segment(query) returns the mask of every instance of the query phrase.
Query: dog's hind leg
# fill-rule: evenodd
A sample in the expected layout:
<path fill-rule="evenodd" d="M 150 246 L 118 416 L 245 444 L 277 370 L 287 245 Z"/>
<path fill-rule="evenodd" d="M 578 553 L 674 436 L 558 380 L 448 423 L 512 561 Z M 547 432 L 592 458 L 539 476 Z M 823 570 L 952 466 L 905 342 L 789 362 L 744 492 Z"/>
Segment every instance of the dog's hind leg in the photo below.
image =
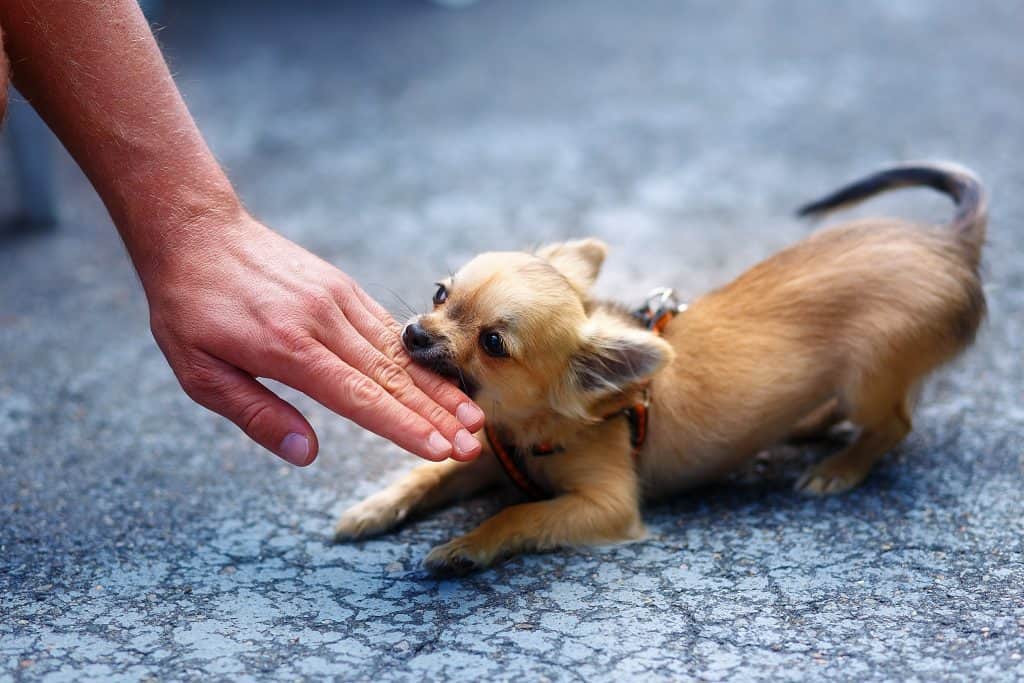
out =
<path fill-rule="evenodd" d="M 903 440 L 912 428 L 911 416 L 918 393 L 918 384 L 883 380 L 863 383 L 852 404 L 850 420 L 862 429 L 852 444 L 808 469 L 797 482 L 796 489 L 812 495 L 826 495 L 844 492 L 861 483 L 879 459 Z"/>
<path fill-rule="evenodd" d="M 825 438 L 834 426 L 846 419 L 846 416 L 840 405 L 838 398 L 833 397 L 804 417 L 793 427 L 786 440 L 794 442 L 811 441 Z"/>

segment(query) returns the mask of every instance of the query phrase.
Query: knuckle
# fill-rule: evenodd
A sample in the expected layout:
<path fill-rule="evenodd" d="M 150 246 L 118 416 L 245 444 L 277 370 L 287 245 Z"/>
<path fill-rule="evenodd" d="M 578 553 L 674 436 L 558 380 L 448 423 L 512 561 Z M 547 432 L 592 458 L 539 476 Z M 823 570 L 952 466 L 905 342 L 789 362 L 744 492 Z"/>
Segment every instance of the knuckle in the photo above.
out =
<path fill-rule="evenodd" d="M 412 441 L 424 441 L 434 429 L 421 415 L 409 410 L 403 410 L 393 417 L 392 422 L 395 433 L 403 435 Z"/>
<path fill-rule="evenodd" d="M 428 410 L 427 418 L 434 424 L 443 424 L 452 420 L 450 413 L 438 405 L 435 405 Z"/>
<path fill-rule="evenodd" d="M 346 367 L 340 367 L 337 359 L 322 349 L 317 352 L 308 353 L 301 361 L 301 366 L 312 377 L 318 378 L 344 386 L 349 382 L 349 375 Z"/>
<path fill-rule="evenodd" d="M 316 343 L 312 336 L 302 327 L 290 322 L 281 322 L 279 323 L 271 323 L 269 331 L 276 346 L 289 356 L 301 356 L 307 354 Z"/>
<path fill-rule="evenodd" d="M 273 411 L 271 405 L 264 401 L 254 401 L 243 408 L 237 418 L 238 423 L 245 433 L 255 437 L 267 433 L 273 416 Z"/>
<path fill-rule="evenodd" d="M 339 308 L 334 297 L 329 290 L 318 290 L 305 294 L 303 303 L 305 308 L 316 320 L 321 321 L 330 319 L 339 315 Z"/>
<path fill-rule="evenodd" d="M 407 373 L 401 367 L 396 364 L 382 359 L 375 374 L 378 382 L 387 392 L 393 395 L 409 391 L 411 386 Z"/>
<path fill-rule="evenodd" d="M 200 404 L 205 405 L 213 398 L 219 396 L 224 390 L 224 381 L 220 373 L 211 368 L 198 364 L 190 363 L 178 375 L 182 388 L 190 398 Z"/>
<path fill-rule="evenodd" d="M 335 300 L 342 303 L 357 295 L 354 286 L 354 282 L 347 275 L 343 275 L 333 280 L 328 286 Z"/>
<path fill-rule="evenodd" d="M 353 406 L 360 407 L 373 407 L 379 404 L 383 397 L 383 392 L 380 386 L 368 377 L 361 375 L 356 375 L 348 378 L 345 384 L 345 391 L 348 399 Z"/>
<path fill-rule="evenodd" d="M 401 367 L 406 368 L 411 364 L 412 360 L 406 351 L 398 335 L 396 334 L 388 333 L 382 343 L 383 348 L 382 352 Z"/>

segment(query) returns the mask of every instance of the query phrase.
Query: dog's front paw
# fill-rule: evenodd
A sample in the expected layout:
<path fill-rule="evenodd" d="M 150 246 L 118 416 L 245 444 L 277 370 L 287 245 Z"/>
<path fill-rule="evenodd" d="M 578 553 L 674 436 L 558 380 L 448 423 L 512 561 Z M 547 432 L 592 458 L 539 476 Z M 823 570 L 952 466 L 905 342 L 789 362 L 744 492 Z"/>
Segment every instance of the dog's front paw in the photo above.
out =
<path fill-rule="evenodd" d="M 387 491 L 383 491 L 350 508 L 344 512 L 334 527 L 334 541 L 340 542 L 364 538 L 384 533 L 394 528 L 404 520 L 408 513 L 408 506 Z"/>
<path fill-rule="evenodd" d="M 462 536 L 432 549 L 423 562 L 424 567 L 433 574 L 441 576 L 462 576 L 487 567 L 494 558 L 477 546 L 469 536 Z"/>

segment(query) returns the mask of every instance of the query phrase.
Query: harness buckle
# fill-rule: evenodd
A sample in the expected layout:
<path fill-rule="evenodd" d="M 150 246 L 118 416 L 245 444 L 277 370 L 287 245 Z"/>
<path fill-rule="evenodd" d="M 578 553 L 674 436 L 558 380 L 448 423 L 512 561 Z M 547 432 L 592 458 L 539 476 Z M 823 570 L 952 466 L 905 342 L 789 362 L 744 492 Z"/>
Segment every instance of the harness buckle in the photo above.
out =
<path fill-rule="evenodd" d="M 667 287 L 660 287 L 652 290 L 648 295 L 643 305 L 632 314 L 649 328 L 660 332 L 668 318 L 688 309 L 688 305 L 680 301 L 674 289 Z"/>

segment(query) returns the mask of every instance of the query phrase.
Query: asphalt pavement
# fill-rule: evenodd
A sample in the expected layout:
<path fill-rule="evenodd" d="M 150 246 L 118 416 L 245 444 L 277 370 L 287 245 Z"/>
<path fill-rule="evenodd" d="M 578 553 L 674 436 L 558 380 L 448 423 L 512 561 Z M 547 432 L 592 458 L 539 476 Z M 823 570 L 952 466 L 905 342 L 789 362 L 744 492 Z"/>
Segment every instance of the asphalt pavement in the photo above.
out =
<path fill-rule="evenodd" d="M 307 470 L 287 467 L 183 395 L 149 334 L 144 297 L 104 209 L 68 157 L 57 155 L 63 224 L 56 231 L 0 237 L 0 680 L 518 680 L 1010 680 L 1024 678 L 1024 342 L 1024 144 L 1019 117 L 1024 109 L 1024 10 L 1019 3 L 934 1 L 654 2 L 486 0 L 458 11 L 412 0 L 375 2 L 166 2 L 159 36 L 196 118 L 254 215 L 350 273 L 399 317 L 428 305 L 434 280 L 480 251 L 527 247 L 570 236 L 595 235 L 612 247 L 597 291 L 631 304 L 661 284 L 695 297 L 813 229 L 790 215 L 798 204 L 889 161 L 947 157 L 977 170 L 993 193 L 985 271 L 990 313 L 975 347 L 928 383 L 912 434 L 856 492 L 824 500 L 792 492 L 799 469 L 826 449 L 779 447 L 732 480 L 647 509 L 650 537 L 641 543 L 521 557 L 464 580 L 434 580 L 419 567 L 429 548 L 471 527 L 503 503 L 481 498 L 415 522 L 382 539 L 335 547 L 328 538 L 336 514 L 417 463 L 413 457 L 287 389 L 320 434 L 321 457 Z M 945 199 L 910 190 L 873 203 L 855 214 L 886 212 L 940 221 L 952 213 Z M 0 216 L 13 211 L 13 181 L 0 164 Z"/>

